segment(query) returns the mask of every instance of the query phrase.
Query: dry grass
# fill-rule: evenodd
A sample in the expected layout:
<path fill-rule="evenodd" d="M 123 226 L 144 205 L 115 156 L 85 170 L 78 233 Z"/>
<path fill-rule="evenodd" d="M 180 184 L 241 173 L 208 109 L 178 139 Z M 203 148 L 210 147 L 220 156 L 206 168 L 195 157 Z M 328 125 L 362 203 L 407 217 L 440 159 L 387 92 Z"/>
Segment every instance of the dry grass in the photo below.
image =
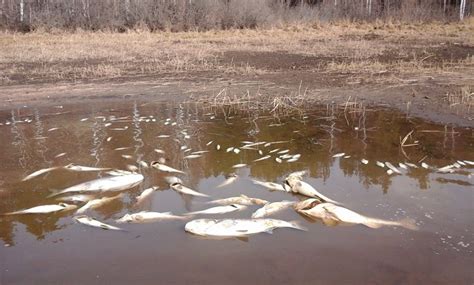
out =
<path fill-rule="evenodd" d="M 442 43 L 453 43 L 473 46 L 474 42 L 474 19 L 459 23 L 402 24 L 389 22 L 377 23 L 361 23 L 341 22 L 329 25 L 295 25 L 269 29 L 239 30 L 221 30 L 202 32 L 183 32 L 177 33 L 165 32 L 95 33 L 85 32 L 52 34 L 46 33 L 15 34 L 9 33 L 0 33 L 0 81 L 9 84 L 45 81 L 70 80 L 143 76 L 166 73 L 182 73 L 201 71 L 243 75 L 257 75 L 275 71 L 249 64 L 240 64 L 222 61 L 224 53 L 228 51 L 259 52 L 284 52 L 325 59 L 333 58 L 334 60 L 309 68 L 323 72 L 382 73 L 388 70 L 392 72 L 422 72 L 428 70 L 448 70 L 462 66 L 472 66 L 472 57 L 459 61 L 453 62 L 448 59 L 444 62 L 433 64 L 429 59 L 429 53 L 419 56 L 410 52 L 438 46 Z M 391 61 L 383 57 L 393 54 L 404 59 Z"/>

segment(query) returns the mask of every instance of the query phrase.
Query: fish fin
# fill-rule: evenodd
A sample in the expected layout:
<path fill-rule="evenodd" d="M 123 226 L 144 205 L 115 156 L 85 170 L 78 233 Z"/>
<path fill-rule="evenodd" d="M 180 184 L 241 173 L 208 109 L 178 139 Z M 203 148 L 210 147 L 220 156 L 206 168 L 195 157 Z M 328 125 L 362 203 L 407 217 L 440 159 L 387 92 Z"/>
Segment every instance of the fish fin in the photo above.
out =
<path fill-rule="evenodd" d="M 240 241 L 245 242 L 249 242 L 249 237 L 247 236 L 236 236 L 235 238 Z"/>
<path fill-rule="evenodd" d="M 292 221 L 290 222 L 289 222 L 292 228 L 303 231 L 308 231 L 308 229 L 306 227 L 302 226 L 300 221 Z"/>
<path fill-rule="evenodd" d="M 401 227 L 412 230 L 418 230 L 418 226 L 416 225 L 416 221 L 414 219 L 410 218 L 405 218 L 399 221 Z"/>

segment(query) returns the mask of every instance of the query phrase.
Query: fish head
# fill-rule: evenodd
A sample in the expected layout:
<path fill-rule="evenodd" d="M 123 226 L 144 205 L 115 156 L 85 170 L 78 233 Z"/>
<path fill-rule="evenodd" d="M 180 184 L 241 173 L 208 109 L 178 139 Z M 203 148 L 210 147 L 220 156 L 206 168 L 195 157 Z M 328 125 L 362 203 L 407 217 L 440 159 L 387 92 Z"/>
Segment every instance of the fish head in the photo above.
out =
<path fill-rule="evenodd" d="M 60 206 L 63 207 L 63 211 L 67 211 L 76 209 L 77 207 L 77 205 L 73 205 L 65 203 L 59 203 Z"/>
<path fill-rule="evenodd" d="M 198 220 L 193 220 L 185 224 L 185 231 L 198 235 L 202 235 L 202 236 L 206 235 L 206 233 L 207 229 L 216 223 L 215 221 L 207 219 L 196 219 Z"/>

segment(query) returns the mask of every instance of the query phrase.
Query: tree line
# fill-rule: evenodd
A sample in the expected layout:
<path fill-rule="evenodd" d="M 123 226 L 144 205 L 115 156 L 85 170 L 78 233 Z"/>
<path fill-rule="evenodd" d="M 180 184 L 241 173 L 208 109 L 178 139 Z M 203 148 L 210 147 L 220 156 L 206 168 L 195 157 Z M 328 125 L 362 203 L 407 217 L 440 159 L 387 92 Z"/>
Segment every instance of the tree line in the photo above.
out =
<path fill-rule="evenodd" d="M 125 31 L 131 29 L 163 30 L 178 31 L 261 27 L 289 23 L 320 22 L 340 20 L 360 20 L 369 21 L 377 19 L 390 19 L 403 21 L 462 20 L 472 13 L 472 2 L 465 0 L 0 0 L 0 30 L 26 31 L 59 29 L 64 30 L 102 30 Z"/>

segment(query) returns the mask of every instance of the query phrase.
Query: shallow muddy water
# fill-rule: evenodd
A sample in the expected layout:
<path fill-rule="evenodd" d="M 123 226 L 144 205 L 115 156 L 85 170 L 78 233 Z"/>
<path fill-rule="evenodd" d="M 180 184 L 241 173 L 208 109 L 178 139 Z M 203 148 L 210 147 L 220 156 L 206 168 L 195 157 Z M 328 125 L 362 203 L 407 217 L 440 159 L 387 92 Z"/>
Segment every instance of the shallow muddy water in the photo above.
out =
<path fill-rule="evenodd" d="M 474 167 L 463 161 L 474 161 L 474 129 L 440 125 L 407 117 L 402 113 L 377 109 L 346 109 L 331 105 L 316 106 L 305 112 L 297 111 L 277 115 L 266 112 L 238 112 L 231 108 L 217 108 L 196 104 L 170 104 L 141 101 L 110 101 L 97 103 L 17 108 L 0 112 L 1 147 L 0 158 L 0 214 L 58 202 L 50 193 L 85 181 L 107 176 L 106 172 L 74 172 L 58 169 L 24 182 L 22 178 L 36 170 L 73 163 L 78 165 L 127 169 L 127 165 L 136 165 L 145 178 L 140 185 L 125 191 L 123 197 L 85 214 L 109 224 L 117 225 L 114 221 L 125 214 L 145 210 L 179 214 L 208 208 L 207 200 L 243 195 L 274 201 L 303 200 L 303 196 L 278 191 L 272 192 L 252 183 L 252 179 L 280 183 L 292 171 L 307 170 L 309 174 L 303 179 L 327 196 L 364 215 L 390 220 L 415 219 L 419 230 L 415 231 L 392 227 L 373 229 L 360 225 L 329 226 L 305 219 L 290 208 L 270 217 L 290 221 L 298 221 L 309 230 L 276 229 L 273 234 L 263 233 L 251 236 L 247 241 L 236 239 L 215 240 L 198 237 L 184 231 L 185 221 L 163 221 L 147 224 L 120 224 L 126 231 L 107 231 L 78 224 L 73 219 L 74 211 L 46 214 L 0 216 L 0 284 L 182 284 L 470 284 L 474 283 L 473 262 L 474 231 L 473 186 Z M 167 159 L 166 165 L 185 171 L 186 175 L 179 175 L 186 186 L 211 196 L 210 198 L 183 196 L 170 189 L 164 179 L 167 175 L 155 169 L 138 166 L 137 161 L 152 162 L 162 157 Z M 199 216 L 195 218 L 248 218 L 260 206 L 249 206 L 247 210 L 223 215 Z M 137 208 L 133 206 L 141 190 L 157 185 L 161 189 Z M 230 147 L 243 147 L 242 141 L 263 142 L 285 141 L 267 146 L 263 144 L 235 153 L 225 151 Z M 290 155 L 302 154 L 296 162 L 275 161 L 278 152 L 287 150 Z M 387 174 L 387 168 L 376 166 L 376 161 L 391 162 L 402 174 Z M 442 173 L 436 170 L 459 160 L 463 163 L 451 173 Z M 232 184 L 217 188 L 232 171 L 239 176 Z M 198 150 L 209 150 L 199 158 L 183 159 L 187 155 Z M 398 168 L 399 162 L 416 164 L 418 168 Z M 413 129 L 413 133 L 400 148 L 400 141 Z M 262 161 L 253 161 L 268 154 L 272 157 Z M 248 164 L 238 170 L 231 167 L 237 164 Z M 428 169 L 421 167 L 422 161 L 428 165 Z M 344 151 L 344 156 L 332 157 Z M 154 150 L 163 149 L 164 155 Z"/>

